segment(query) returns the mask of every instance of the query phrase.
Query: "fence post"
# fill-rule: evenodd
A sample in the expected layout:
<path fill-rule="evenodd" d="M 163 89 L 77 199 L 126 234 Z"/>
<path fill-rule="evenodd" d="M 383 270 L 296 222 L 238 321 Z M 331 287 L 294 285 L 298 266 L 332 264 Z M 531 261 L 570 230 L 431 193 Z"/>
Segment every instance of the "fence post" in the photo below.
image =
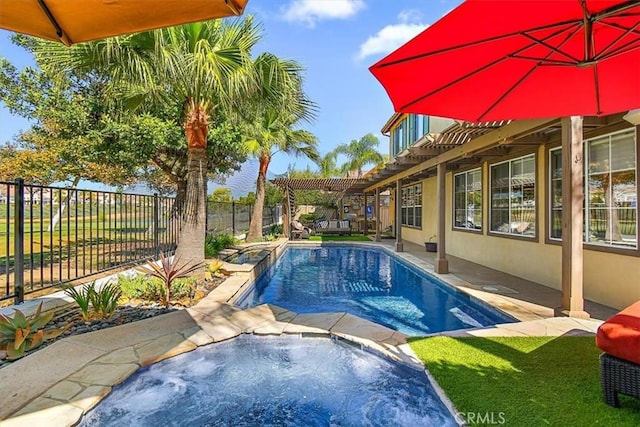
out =
<path fill-rule="evenodd" d="M 24 302 L 24 183 L 23 179 L 19 178 L 15 180 L 14 203 L 14 301 L 16 305 Z"/>
<path fill-rule="evenodd" d="M 153 198 L 153 241 L 155 257 L 156 260 L 159 259 L 159 200 L 158 193 L 154 193 Z"/>
<path fill-rule="evenodd" d="M 235 236 L 236 236 L 237 232 L 236 225 L 236 208 L 235 201 L 232 201 L 232 235 Z"/>

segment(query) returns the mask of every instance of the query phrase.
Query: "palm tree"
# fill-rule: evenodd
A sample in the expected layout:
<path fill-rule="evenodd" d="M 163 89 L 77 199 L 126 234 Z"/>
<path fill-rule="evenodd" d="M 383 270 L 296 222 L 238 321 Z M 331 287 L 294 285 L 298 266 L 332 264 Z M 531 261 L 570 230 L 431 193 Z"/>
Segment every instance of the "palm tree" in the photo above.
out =
<path fill-rule="evenodd" d="M 272 157 L 280 151 L 297 156 L 305 156 L 315 162 L 319 159 L 316 137 L 308 131 L 292 128 L 301 121 L 311 122 L 314 118 L 317 106 L 307 98 L 302 88 L 303 68 L 295 61 L 278 58 L 270 54 L 262 54 L 254 61 L 254 68 L 258 76 L 262 76 L 262 94 L 255 99 L 247 99 L 239 110 L 243 112 L 245 121 L 251 122 L 245 134 L 249 137 L 245 140 L 245 146 L 248 153 L 260 161 L 256 186 L 256 196 L 247 240 L 262 238 L 262 215 L 264 207 L 266 176 Z"/>
<path fill-rule="evenodd" d="M 348 160 L 342 167 L 343 174 L 352 171 L 357 171 L 357 177 L 362 178 L 363 174 L 362 167 L 367 164 L 374 164 L 377 166 L 383 163 L 384 159 L 382 155 L 376 151 L 375 147 L 379 145 L 378 139 L 372 134 L 368 133 L 359 140 L 353 140 L 348 144 L 341 144 L 334 149 L 334 154 L 343 154 L 347 156 Z"/>
<path fill-rule="evenodd" d="M 319 174 L 321 177 L 328 178 L 336 176 L 338 174 L 339 170 L 336 163 L 337 158 L 337 154 L 332 151 L 321 157 L 318 163 L 319 169 Z"/>
<path fill-rule="evenodd" d="M 256 185 L 256 196 L 247 240 L 258 239 L 262 237 L 262 214 L 264 207 L 266 177 L 269 165 L 273 156 L 281 151 L 298 156 L 304 156 L 316 162 L 319 156 L 317 152 L 317 138 L 309 132 L 304 130 L 293 130 L 292 126 L 297 120 L 290 117 L 286 118 L 280 117 L 276 112 L 270 112 L 264 116 L 258 126 L 253 133 L 254 137 L 246 142 L 248 152 L 259 160 L 259 167 Z"/>
<path fill-rule="evenodd" d="M 132 106 L 156 105 L 168 102 L 183 105 L 181 121 L 185 133 L 187 149 L 187 190 L 180 217 L 180 231 L 176 255 L 184 262 L 196 264 L 202 262 L 204 255 L 207 179 L 207 139 L 212 113 L 219 109 L 227 111 L 243 97 L 256 97 L 277 86 L 265 80 L 274 76 L 257 75 L 250 57 L 251 50 L 260 39 L 260 27 L 250 18 L 230 21 L 217 20 L 190 24 L 78 45 L 64 50 L 52 45 L 39 54 L 53 55 L 52 65 L 82 69 L 99 70 L 109 76 L 125 103 Z"/>

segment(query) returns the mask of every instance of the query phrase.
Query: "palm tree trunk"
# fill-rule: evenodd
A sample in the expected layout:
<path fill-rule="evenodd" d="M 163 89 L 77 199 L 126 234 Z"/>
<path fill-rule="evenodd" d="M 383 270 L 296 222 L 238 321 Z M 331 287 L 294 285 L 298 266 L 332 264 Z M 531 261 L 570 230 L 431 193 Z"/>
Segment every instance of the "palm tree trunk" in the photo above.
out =
<path fill-rule="evenodd" d="M 259 172 L 256 184 L 256 197 L 249 229 L 247 240 L 258 239 L 262 237 L 262 228 L 263 224 L 262 221 L 264 205 L 266 176 L 271 157 L 267 154 L 263 154 L 260 158 Z"/>
<path fill-rule="evenodd" d="M 187 263 L 191 265 L 202 263 L 204 259 L 204 250 L 206 215 L 207 169 L 207 157 L 206 150 L 208 126 L 208 117 L 201 105 L 195 105 L 188 112 L 185 124 L 185 128 L 188 146 L 187 153 L 187 183 L 186 196 L 182 207 L 176 257 L 180 259 L 180 264 Z"/>

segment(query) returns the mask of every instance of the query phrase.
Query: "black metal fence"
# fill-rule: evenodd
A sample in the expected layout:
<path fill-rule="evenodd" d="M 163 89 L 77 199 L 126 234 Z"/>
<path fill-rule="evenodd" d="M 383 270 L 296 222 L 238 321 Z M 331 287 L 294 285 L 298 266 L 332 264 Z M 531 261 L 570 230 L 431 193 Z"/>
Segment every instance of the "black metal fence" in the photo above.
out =
<path fill-rule="evenodd" d="M 217 202 L 209 201 L 207 207 L 207 234 L 215 235 L 220 234 L 230 234 L 236 236 L 246 233 L 249 229 L 252 213 L 253 205 L 234 202 Z M 263 233 L 270 234 L 274 226 L 277 225 L 282 214 L 281 206 L 265 206 L 263 210 Z"/>
<path fill-rule="evenodd" d="M 177 244 L 179 221 L 175 215 L 175 199 L 171 197 L 32 185 L 26 185 L 20 179 L 13 182 L 0 182 L 0 303 L 13 298 L 16 304 L 23 301 L 25 295 L 43 292 L 50 288 L 120 267 L 159 257 L 159 253 L 173 253 Z M 207 206 L 207 233 L 239 235 L 248 232 L 252 206 L 233 202 L 223 203 L 209 202 Z M 263 217 L 264 231 L 269 234 L 274 224 L 279 223 L 280 207 L 265 207 Z"/>
<path fill-rule="evenodd" d="M 174 198 L 165 197 L 30 185 L 25 185 L 20 179 L 15 182 L 0 182 L 0 277 L 5 276 L 0 288 L 0 301 L 13 298 L 16 304 L 23 301 L 25 294 L 32 293 L 121 266 L 138 262 L 158 256 L 160 252 L 171 252 L 175 249 L 179 223 L 172 217 Z"/>

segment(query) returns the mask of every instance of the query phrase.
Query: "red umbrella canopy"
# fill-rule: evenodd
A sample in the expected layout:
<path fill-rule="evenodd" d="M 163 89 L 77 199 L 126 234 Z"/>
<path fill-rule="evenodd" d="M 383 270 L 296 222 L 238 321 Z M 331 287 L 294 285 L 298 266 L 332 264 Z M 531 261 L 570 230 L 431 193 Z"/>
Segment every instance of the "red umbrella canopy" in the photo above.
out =
<path fill-rule="evenodd" d="M 397 112 L 413 113 L 455 118 L 473 122 L 499 120 L 561 117 L 574 115 L 597 116 L 620 112 L 640 107 L 640 1 L 600 0 L 467 0 L 420 34 L 372 66 L 370 70 L 387 91 Z"/>

